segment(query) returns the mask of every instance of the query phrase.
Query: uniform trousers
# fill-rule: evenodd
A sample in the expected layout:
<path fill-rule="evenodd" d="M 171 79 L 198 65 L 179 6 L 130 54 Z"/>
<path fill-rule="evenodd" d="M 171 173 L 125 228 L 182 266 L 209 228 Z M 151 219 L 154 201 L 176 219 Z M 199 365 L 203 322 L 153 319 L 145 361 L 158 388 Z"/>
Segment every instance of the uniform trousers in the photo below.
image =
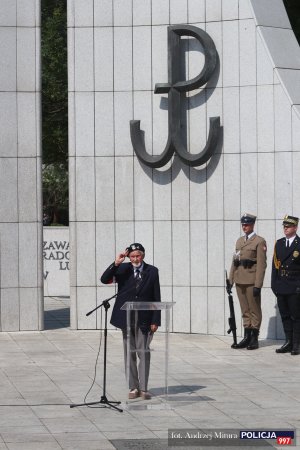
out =
<path fill-rule="evenodd" d="M 141 329 L 137 325 L 137 320 L 135 320 L 135 324 L 130 326 L 130 335 L 128 336 L 127 328 L 122 330 L 123 336 L 124 357 L 126 374 L 129 385 L 129 389 L 136 389 L 144 391 L 147 391 L 150 368 L 151 351 L 149 347 L 153 337 L 153 333 L 149 332 L 143 333 Z M 130 343 L 130 349 L 128 352 L 128 346 L 127 348 L 128 340 Z M 129 352 L 129 361 L 127 364 L 127 356 Z M 139 360 L 137 365 L 137 356 Z M 128 368 L 129 370 L 129 378 L 128 375 Z"/>
<path fill-rule="evenodd" d="M 278 306 L 282 321 L 284 330 L 286 334 L 289 338 L 292 338 L 293 333 L 300 336 L 300 294 L 295 294 L 285 295 L 277 294 L 277 300 Z"/>
<path fill-rule="evenodd" d="M 253 328 L 260 329 L 262 319 L 261 302 L 261 296 L 253 297 L 253 289 L 254 285 L 246 285 L 236 284 L 236 289 L 240 304 L 242 314 L 243 322 L 243 326 L 246 328 Z"/>

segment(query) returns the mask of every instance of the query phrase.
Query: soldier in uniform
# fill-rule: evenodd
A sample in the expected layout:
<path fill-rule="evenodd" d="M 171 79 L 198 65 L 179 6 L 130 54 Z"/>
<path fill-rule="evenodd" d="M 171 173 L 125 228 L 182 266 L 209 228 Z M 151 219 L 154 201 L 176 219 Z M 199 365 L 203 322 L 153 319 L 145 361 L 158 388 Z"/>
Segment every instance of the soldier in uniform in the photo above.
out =
<path fill-rule="evenodd" d="M 291 352 L 292 356 L 300 354 L 300 237 L 296 234 L 299 218 L 287 215 L 283 218 L 283 226 L 285 237 L 278 240 L 275 245 L 272 267 L 272 275 L 271 286 L 272 290 L 276 296 L 279 310 L 281 317 L 286 339 L 285 343 L 280 348 L 276 349 L 276 353 L 284 353 Z"/>
<path fill-rule="evenodd" d="M 261 304 L 261 291 L 265 274 L 266 266 L 266 252 L 267 248 L 265 239 L 257 235 L 254 231 L 256 216 L 247 213 L 242 216 L 241 223 L 244 235 L 237 240 L 229 277 L 230 284 L 229 289 L 235 282 L 242 314 L 244 330 L 244 338 L 238 343 L 232 345 L 232 348 L 246 348 L 250 350 L 258 349 L 258 339 L 259 331 L 262 319 Z"/>

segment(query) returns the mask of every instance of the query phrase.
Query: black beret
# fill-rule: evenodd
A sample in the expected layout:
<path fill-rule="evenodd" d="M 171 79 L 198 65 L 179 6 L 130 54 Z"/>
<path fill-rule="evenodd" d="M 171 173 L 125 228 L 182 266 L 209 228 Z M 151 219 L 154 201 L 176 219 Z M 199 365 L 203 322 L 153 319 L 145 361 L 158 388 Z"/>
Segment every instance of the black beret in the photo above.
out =
<path fill-rule="evenodd" d="M 127 246 L 126 251 L 128 251 L 128 255 L 132 252 L 138 250 L 144 253 L 145 253 L 145 250 L 142 244 L 138 243 L 135 243 L 131 244 L 128 248 Z"/>

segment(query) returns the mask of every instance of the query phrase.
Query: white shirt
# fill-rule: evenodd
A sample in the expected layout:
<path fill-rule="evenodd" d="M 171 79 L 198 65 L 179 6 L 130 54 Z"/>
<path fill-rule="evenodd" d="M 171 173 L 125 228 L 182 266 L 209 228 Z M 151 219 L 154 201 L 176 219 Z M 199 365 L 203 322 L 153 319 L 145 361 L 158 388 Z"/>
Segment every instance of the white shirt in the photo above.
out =
<path fill-rule="evenodd" d="M 134 267 L 133 265 L 134 271 L 134 278 L 136 278 L 137 274 L 137 272 L 138 270 L 141 278 L 141 274 L 143 270 L 144 263 L 142 263 L 140 267 Z"/>
<path fill-rule="evenodd" d="M 296 236 L 296 235 L 288 239 L 287 237 L 286 239 L 286 246 L 289 246 L 289 248 L 292 244 Z M 287 245 L 288 241 L 289 243 L 289 245 Z"/>
<path fill-rule="evenodd" d="M 253 230 L 253 232 L 248 235 L 249 236 L 245 235 L 245 241 L 256 235 L 256 234 Z"/>

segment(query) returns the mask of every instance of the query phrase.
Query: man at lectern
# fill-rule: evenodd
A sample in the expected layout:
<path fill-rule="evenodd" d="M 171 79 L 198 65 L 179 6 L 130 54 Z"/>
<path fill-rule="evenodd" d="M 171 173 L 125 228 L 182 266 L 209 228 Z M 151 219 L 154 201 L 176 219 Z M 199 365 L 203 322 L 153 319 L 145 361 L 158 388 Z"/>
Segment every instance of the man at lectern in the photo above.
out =
<path fill-rule="evenodd" d="M 124 353 L 125 363 L 125 370 L 127 370 L 127 334 L 126 311 L 121 309 L 125 302 L 131 301 L 142 302 L 161 302 L 159 275 L 157 268 L 144 262 L 145 250 L 143 246 L 139 243 L 132 243 L 124 252 L 117 254 L 115 260 L 105 271 L 101 277 L 101 282 L 105 284 L 116 282 L 118 285 L 118 293 L 111 316 L 111 324 L 116 327 L 121 329 L 123 334 Z M 151 398 L 151 394 L 148 391 L 148 381 L 150 369 L 150 355 L 149 346 L 155 332 L 160 324 L 160 311 L 140 310 L 142 311 L 131 311 L 130 338 L 130 347 L 137 350 L 136 352 L 130 352 L 129 371 L 129 399 L 134 399 L 140 397 L 145 400 Z M 124 263 L 125 257 L 129 258 L 130 262 Z M 137 355 L 139 362 L 137 366 Z"/>

